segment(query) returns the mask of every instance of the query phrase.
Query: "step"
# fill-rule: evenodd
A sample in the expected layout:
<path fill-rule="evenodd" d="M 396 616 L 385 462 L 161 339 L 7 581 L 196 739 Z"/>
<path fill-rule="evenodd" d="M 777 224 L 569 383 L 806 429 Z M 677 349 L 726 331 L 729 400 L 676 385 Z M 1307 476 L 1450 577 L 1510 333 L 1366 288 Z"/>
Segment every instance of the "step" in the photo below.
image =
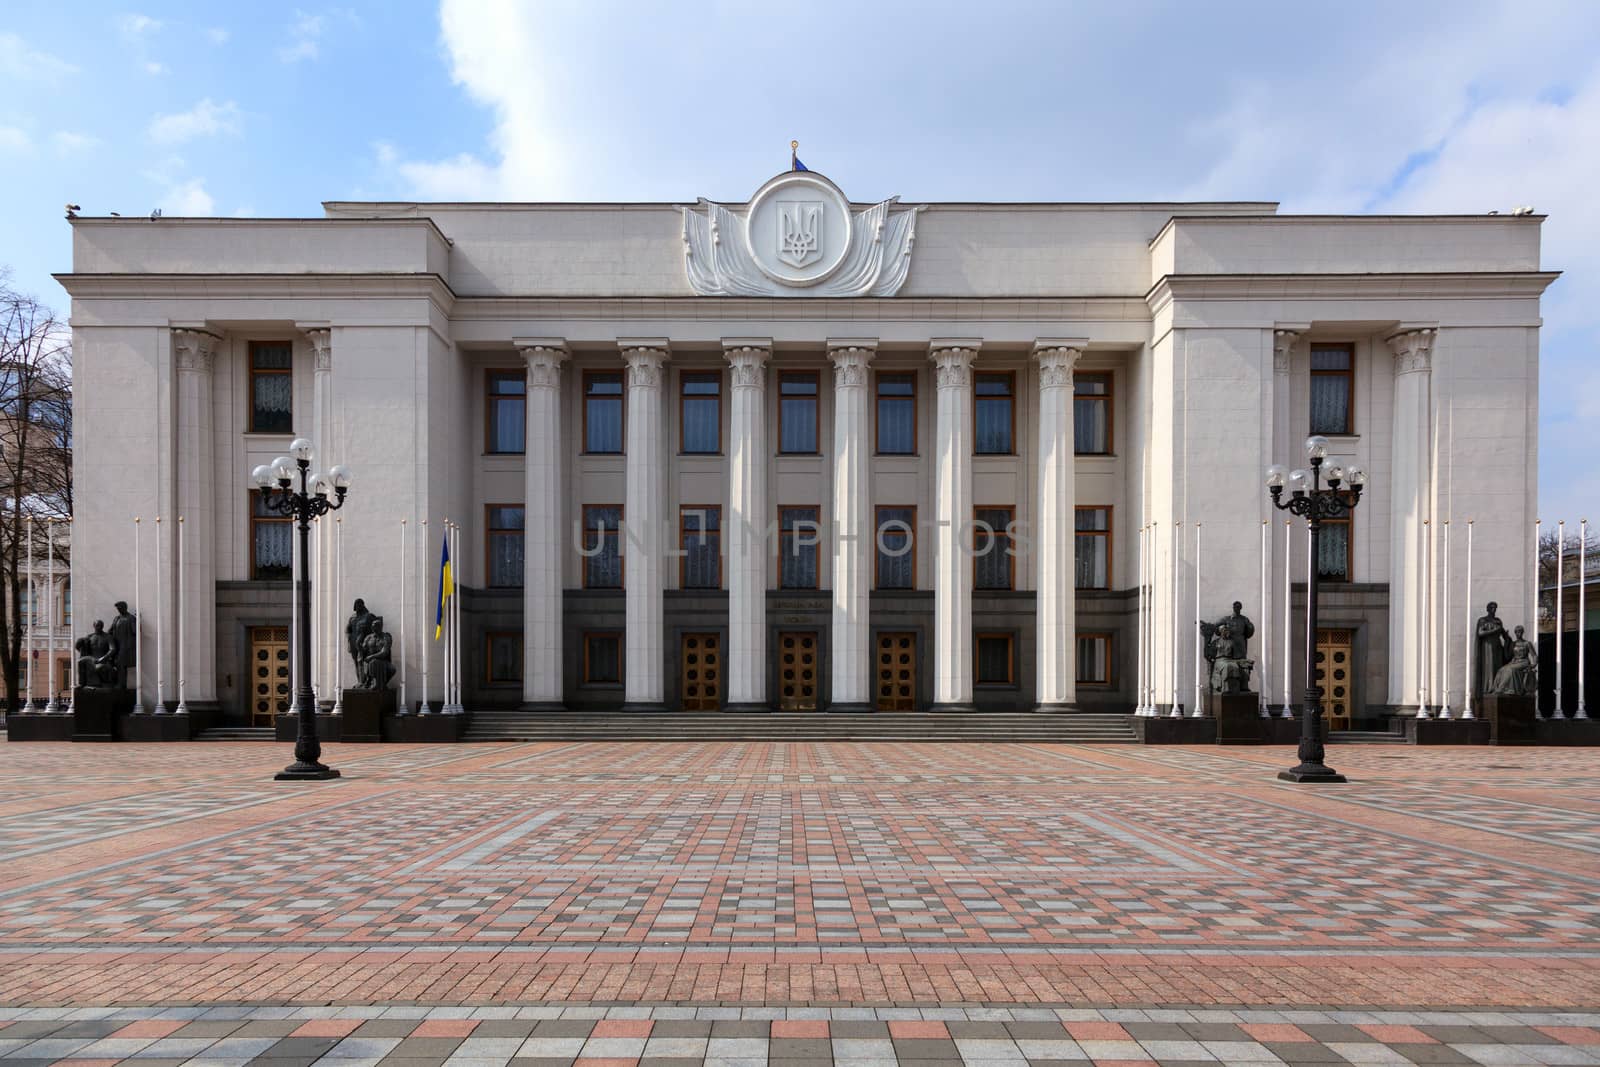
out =
<path fill-rule="evenodd" d="M 1135 740 L 1130 716 L 1116 713 L 1041 715 L 1026 713 L 993 713 L 953 714 L 919 713 L 832 714 L 808 712 L 742 715 L 696 712 L 685 713 L 625 714 L 610 712 L 522 712 L 503 708 L 474 712 L 464 739 L 471 741 L 504 740 L 758 740 L 777 741 L 836 740 L 1131 743 Z"/>
<path fill-rule="evenodd" d="M 195 740 L 206 741 L 275 741 L 275 730 L 269 727 L 217 727 L 201 731 Z"/>
<path fill-rule="evenodd" d="M 1404 734 L 1385 731 L 1330 731 L 1327 735 L 1327 743 L 1354 744 L 1406 744 L 1406 738 Z"/>

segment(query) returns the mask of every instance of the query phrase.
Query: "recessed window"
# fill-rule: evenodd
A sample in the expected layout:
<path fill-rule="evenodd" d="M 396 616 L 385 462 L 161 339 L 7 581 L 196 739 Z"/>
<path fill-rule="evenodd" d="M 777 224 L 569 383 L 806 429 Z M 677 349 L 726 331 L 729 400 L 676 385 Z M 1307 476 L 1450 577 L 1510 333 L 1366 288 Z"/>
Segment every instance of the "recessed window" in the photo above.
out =
<path fill-rule="evenodd" d="M 720 451 L 720 409 L 721 377 L 720 372 L 685 372 L 680 375 L 681 452 L 694 454 L 714 454 Z"/>
<path fill-rule="evenodd" d="M 1353 432 L 1351 420 L 1353 389 L 1353 344 L 1312 343 L 1310 351 L 1310 432 L 1314 434 L 1345 435 Z"/>
<path fill-rule="evenodd" d="M 1076 682 L 1081 685 L 1098 686 L 1107 686 L 1111 684 L 1111 636 L 1104 633 L 1079 633 L 1076 639 Z"/>
<path fill-rule="evenodd" d="M 1014 509 L 1010 507 L 983 507 L 975 509 L 972 548 L 974 556 L 974 586 L 980 590 L 1008 590 L 1014 588 L 1014 561 L 1012 529 Z"/>
<path fill-rule="evenodd" d="M 623 681 L 622 666 L 623 634 L 615 632 L 587 632 L 583 638 L 583 681 L 585 685 L 621 685 Z"/>
<path fill-rule="evenodd" d="M 1013 452 L 1014 420 L 1014 374 L 1010 372 L 987 372 L 975 374 L 975 452 L 979 454 L 1009 454 Z"/>
<path fill-rule="evenodd" d="M 813 507 L 780 507 L 779 514 L 780 587 L 791 589 L 814 589 L 818 587 L 818 546 L 820 541 L 819 508 Z"/>
<path fill-rule="evenodd" d="M 255 342 L 250 345 L 250 410 L 249 431 L 259 433 L 292 433 L 292 344 L 285 342 Z"/>
<path fill-rule="evenodd" d="M 1014 667 L 1014 644 L 1012 635 L 1008 633 L 978 633 L 975 640 L 975 668 L 974 679 L 976 684 L 1009 686 L 1015 684 Z"/>
<path fill-rule="evenodd" d="M 1352 543 L 1352 530 L 1350 515 L 1323 520 L 1318 541 L 1318 576 L 1320 581 L 1337 582 L 1347 582 L 1351 580 Z"/>
<path fill-rule="evenodd" d="M 880 372 L 876 378 L 876 451 L 880 454 L 910 455 L 916 452 L 916 375 L 912 372 Z"/>
<path fill-rule="evenodd" d="M 292 528 L 288 517 L 268 508 L 265 494 L 256 490 L 250 493 L 251 519 L 251 576 L 253 580 L 287 580 L 292 578 L 293 556 Z"/>
<path fill-rule="evenodd" d="M 485 452 L 492 454 L 522 454 L 525 450 L 526 400 L 526 373 L 520 370 L 491 370 L 486 372 L 486 435 Z"/>
<path fill-rule="evenodd" d="M 487 583 L 490 587 L 520 587 L 524 585 L 525 508 L 521 505 L 489 505 L 486 509 L 486 533 Z"/>
<path fill-rule="evenodd" d="M 485 639 L 486 685 L 493 687 L 505 687 L 518 686 L 522 683 L 523 665 L 523 635 L 521 631 L 486 632 Z"/>
<path fill-rule="evenodd" d="M 1110 564 L 1111 507 L 1084 506 L 1075 508 L 1075 587 L 1079 589 L 1108 589 L 1110 585 Z"/>
<path fill-rule="evenodd" d="M 819 377 L 816 372 L 779 372 L 779 452 L 793 454 L 816 454 L 818 450 L 818 409 Z"/>
<path fill-rule="evenodd" d="M 620 454 L 623 450 L 623 375 L 621 371 L 590 371 L 584 373 L 584 452 L 594 454 Z"/>
<path fill-rule="evenodd" d="M 907 506 L 877 506 L 876 511 L 876 542 L 875 587 L 884 590 L 914 590 L 916 581 L 915 546 L 916 508 Z"/>
<path fill-rule="evenodd" d="M 620 529 L 623 516 L 623 505 L 585 505 L 583 509 L 584 535 L 583 549 L 584 561 L 584 586 L 588 588 L 623 588 L 623 566 Z"/>
<path fill-rule="evenodd" d="M 1075 453 L 1082 455 L 1104 455 L 1112 453 L 1112 374 L 1108 372 L 1074 374 L 1074 419 Z"/>
<path fill-rule="evenodd" d="M 722 583 L 721 574 L 720 505 L 685 505 L 680 508 L 680 546 L 683 554 L 680 558 L 680 587 L 687 589 L 719 589 Z"/>

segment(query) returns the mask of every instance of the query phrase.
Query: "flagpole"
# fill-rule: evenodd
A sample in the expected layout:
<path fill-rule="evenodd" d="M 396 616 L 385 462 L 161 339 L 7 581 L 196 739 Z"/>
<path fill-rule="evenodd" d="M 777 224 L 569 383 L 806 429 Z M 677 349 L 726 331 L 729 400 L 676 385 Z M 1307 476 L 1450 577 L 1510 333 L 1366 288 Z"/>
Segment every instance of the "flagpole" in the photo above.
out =
<path fill-rule="evenodd" d="M 1555 574 L 1556 584 L 1555 633 L 1555 656 L 1554 703 L 1550 719 L 1564 719 L 1563 681 L 1564 609 L 1564 531 L 1565 519 L 1560 519 L 1557 524 L 1557 564 Z"/>
<path fill-rule="evenodd" d="M 66 640 L 66 649 L 69 653 L 69 662 L 71 662 L 70 652 L 72 648 L 72 641 L 70 632 L 71 624 L 70 616 L 66 609 L 71 593 L 71 565 L 69 552 L 69 559 L 66 563 L 66 571 L 64 578 L 62 597 L 63 616 L 62 623 L 69 631 Z M 73 714 L 75 697 L 76 680 L 74 668 L 68 688 L 65 710 L 66 714 Z M 63 521 L 68 525 L 68 537 L 70 551 L 72 517 L 68 516 Z"/>
<path fill-rule="evenodd" d="M 162 714 L 166 713 L 164 690 L 164 665 L 165 630 L 164 623 L 164 594 L 161 570 L 162 558 L 162 542 L 161 515 L 154 517 L 156 549 L 156 603 L 157 649 L 156 678 L 157 698 L 154 714 Z"/>
<path fill-rule="evenodd" d="M 1284 524 L 1284 554 L 1283 615 L 1282 626 L 1283 648 L 1281 653 L 1283 664 L 1283 687 L 1282 691 L 1283 705 L 1281 718 L 1293 718 L 1291 676 L 1291 631 L 1292 609 L 1292 521 L 1285 519 Z"/>
<path fill-rule="evenodd" d="M 1438 615 L 1443 632 L 1437 635 L 1438 656 L 1439 718 L 1446 721 L 1452 718 L 1448 688 L 1448 622 L 1450 615 L 1450 584 L 1451 570 L 1450 519 L 1444 519 L 1442 526 L 1443 550 L 1443 583 L 1442 608 Z"/>
<path fill-rule="evenodd" d="M 400 630 L 399 697 L 397 714 L 403 715 L 407 714 L 408 705 L 406 695 L 407 631 L 406 591 L 406 564 L 407 520 L 403 518 L 400 521 L 400 545 L 398 561 L 398 581 L 400 592 Z"/>
<path fill-rule="evenodd" d="M 1135 716 L 1144 717 L 1146 713 L 1145 702 L 1145 613 L 1146 546 L 1148 526 L 1141 526 L 1138 535 L 1138 592 L 1136 625 L 1137 637 L 1137 671 Z"/>
<path fill-rule="evenodd" d="M 134 516 L 135 546 L 133 570 L 134 576 L 134 611 L 135 621 L 134 644 L 134 691 L 135 701 L 131 714 L 143 714 L 141 674 L 144 665 L 142 651 L 141 633 L 142 629 L 141 586 L 141 578 L 140 574 L 142 561 L 140 546 L 141 522 L 140 517 Z"/>
<path fill-rule="evenodd" d="M 1533 601 L 1530 622 L 1534 629 L 1536 647 L 1537 643 L 1539 610 L 1541 599 L 1538 583 L 1540 570 L 1540 544 L 1542 533 L 1542 520 L 1536 518 L 1534 524 L 1534 549 L 1532 563 L 1532 591 Z M 1535 698 L 1536 708 L 1536 718 L 1542 717 L 1538 707 L 1541 697 L 1540 690 L 1536 690 Z"/>
<path fill-rule="evenodd" d="M 456 636 L 453 648 L 455 659 L 454 673 L 455 685 L 455 710 L 458 715 L 464 710 L 462 699 L 462 681 L 463 643 L 460 583 L 455 579 L 460 569 L 457 561 L 460 556 L 460 524 L 452 524 L 452 533 L 454 542 L 452 556 L 452 576 L 453 594 L 452 601 L 456 626 Z"/>
<path fill-rule="evenodd" d="M 26 640 L 26 661 L 28 665 L 28 682 L 22 707 L 22 713 L 30 713 L 33 709 L 33 695 L 36 687 L 37 659 L 35 652 L 37 623 L 37 588 L 35 583 L 33 550 L 35 546 L 32 514 L 26 516 L 26 549 L 28 609 L 24 632 Z"/>
<path fill-rule="evenodd" d="M 1170 557 L 1171 585 L 1169 592 L 1169 628 L 1168 641 L 1170 652 L 1167 661 L 1167 682 L 1172 697 L 1168 718 L 1182 717 L 1178 687 L 1178 675 L 1177 658 L 1179 643 L 1178 635 L 1180 606 L 1179 597 L 1178 574 L 1182 522 L 1177 520 L 1174 525 L 1171 541 Z"/>
<path fill-rule="evenodd" d="M 1198 718 L 1205 716 L 1202 684 L 1203 666 L 1203 643 L 1200 638 L 1201 606 L 1201 523 L 1197 522 L 1195 526 L 1195 590 L 1194 603 L 1195 627 L 1193 631 L 1194 647 L 1194 691 L 1195 703 L 1189 717 Z"/>
<path fill-rule="evenodd" d="M 1259 685 L 1259 718 L 1270 718 L 1269 701 L 1267 690 L 1270 676 L 1267 664 L 1270 658 L 1270 641 L 1271 627 L 1268 603 L 1269 591 L 1270 520 L 1263 518 L 1261 530 L 1260 609 L 1263 613 L 1262 626 L 1262 660 L 1263 668 Z"/>
<path fill-rule="evenodd" d="M 342 516 L 335 516 L 334 601 L 335 605 L 342 603 L 345 597 L 343 583 L 343 555 Z M 338 648 L 336 635 L 335 638 L 335 651 L 330 679 L 333 690 L 333 704 L 331 715 L 342 715 L 342 683 L 344 656 Z M 328 614 L 329 621 L 336 618 L 336 612 Z"/>
<path fill-rule="evenodd" d="M 1475 640 L 1472 604 L 1473 524 L 1473 520 L 1469 518 L 1467 522 L 1467 552 L 1465 598 L 1466 617 L 1465 638 L 1465 665 L 1463 709 L 1462 720 L 1470 720 L 1475 717 L 1473 709 L 1473 659 Z"/>
<path fill-rule="evenodd" d="M 429 668 L 432 646 L 426 634 L 426 617 L 421 634 L 421 664 L 422 684 L 418 712 L 423 715 L 431 714 L 431 706 L 429 702 Z M 428 536 L 428 520 L 424 517 L 420 522 L 419 543 L 423 559 L 420 571 L 421 593 L 418 603 L 425 608 L 427 601 L 429 567 L 427 561 L 430 544 Z"/>
<path fill-rule="evenodd" d="M 1577 625 L 1578 641 L 1578 700 L 1575 719 L 1588 719 L 1585 700 L 1586 632 L 1586 563 L 1587 519 L 1582 517 L 1580 524 L 1579 600 Z"/>

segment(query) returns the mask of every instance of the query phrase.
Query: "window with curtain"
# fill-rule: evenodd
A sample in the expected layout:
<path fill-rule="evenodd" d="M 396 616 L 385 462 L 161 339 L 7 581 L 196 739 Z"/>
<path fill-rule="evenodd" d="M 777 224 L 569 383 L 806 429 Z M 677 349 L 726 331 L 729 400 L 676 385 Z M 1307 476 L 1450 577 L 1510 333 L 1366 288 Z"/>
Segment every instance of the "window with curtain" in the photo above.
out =
<path fill-rule="evenodd" d="M 1104 455 L 1112 452 L 1111 420 L 1112 416 L 1112 375 L 1108 372 L 1079 373 L 1074 376 L 1074 417 L 1075 453 L 1085 455 Z"/>
<path fill-rule="evenodd" d="M 977 685 L 996 685 L 1007 686 L 1015 684 L 1013 664 L 1013 636 L 1007 633 L 993 634 L 979 633 L 975 639 L 974 680 Z"/>
<path fill-rule="evenodd" d="M 507 687 L 521 685 L 523 672 L 523 635 L 521 631 L 486 632 L 485 639 L 486 685 L 493 687 Z"/>
<path fill-rule="evenodd" d="M 988 372 L 975 374 L 975 452 L 981 454 L 1008 454 L 1013 452 L 1014 408 L 1014 375 L 1010 372 Z"/>
<path fill-rule="evenodd" d="M 881 372 L 876 377 L 876 451 L 881 454 L 909 455 L 916 452 L 915 374 L 911 372 Z"/>
<path fill-rule="evenodd" d="M 70 628 L 72 624 L 72 594 L 70 578 L 63 582 L 61 595 L 62 606 L 61 625 Z"/>
<path fill-rule="evenodd" d="M 1339 582 L 1351 581 L 1351 525 L 1349 516 L 1325 520 L 1320 531 L 1318 549 L 1318 576 L 1320 581 Z"/>
<path fill-rule="evenodd" d="M 591 371 L 584 374 L 584 452 L 595 454 L 619 454 L 623 452 L 623 375 L 621 371 Z"/>
<path fill-rule="evenodd" d="M 37 620 L 33 619 L 34 598 L 32 592 L 25 579 L 19 590 L 18 609 L 18 619 L 22 632 L 26 633 L 29 628 L 37 626 Z"/>
<path fill-rule="evenodd" d="M 619 505 L 586 505 L 583 509 L 584 533 L 584 586 L 590 588 L 623 588 L 623 566 L 620 528 L 623 517 L 623 507 Z"/>
<path fill-rule="evenodd" d="M 721 587 L 720 505 L 685 505 L 680 508 L 680 548 L 684 554 L 680 558 L 680 588 L 716 589 Z"/>
<path fill-rule="evenodd" d="M 779 376 L 779 451 L 783 453 L 814 454 L 818 452 L 818 407 L 819 377 L 816 372 L 781 372 Z"/>
<path fill-rule="evenodd" d="M 292 433 L 292 344 L 284 342 L 255 342 L 250 345 L 250 410 L 249 431 L 259 433 Z"/>
<path fill-rule="evenodd" d="M 779 512 L 780 542 L 780 587 L 791 589 L 816 589 L 819 583 L 818 564 L 818 548 L 820 540 L 819 507 L 780 507 Z"/>
<path fill-rule="evenodd" d="M 526 388 L 526 376 L 523 370 L 488 370 L 485 377 L 486 399 L 486 431 L 485 452 L 492 454 L 522 454 L 525 450 Z"/>
<path fill-rule="evenodd" d="M 623 681 L 622 666 L 623 634 L 615 632 L 590 632 L 583 635 L 583 680 L 585 685 L 621 685 Z"/>
<path fill-rule="evenodd" d="M 1079 589 L 1108 589 L 1110 585 L 1110 551 L 1111 509 L 1107 507 L 1077 507 L 1075 511 L 1075 587 Z"/>
<path fill-rule="evenodd" d="M 713 454 L 720 451 L 720 412 L 721 376 L 719 371 L 705 372 L 683 372 L 680 377 L 681 450 L 685 453 Z"/>
<path fill-rule="evenodd" d="M 292 544 L 292 529 L 289 518 L 267 509 L 265 496 L 259 491 L 251 492 L 251 576 L 253 580 L 287 580 L 292 578 L 293 549 Z"/>
<path fill-rule="evenodd" d="M 908 590 L 915 588 L 915 565 L 914 544 L 916 517 L 916 507 L 900 506 L 877 506 L 876 511 L 876 553 L 875 588 L 889 590 Z"/>
<path fill-rule="evenodd" d="M 524 550 L 525 508 L 521 505 L 490 505 L 486 508 L 487 566 L 487 584 L 491 587 L 522 587 L 524 583 Z"/>
<path fill-rule="evenodd" d="M 986 507 L 975 509 L 975 523 L 972 541 L 974 564 L 975 588 L 982 590 L 1008 590 L 1013 588 L 1014 564 L 1010 526 L 1015 512 L 1011 507 Z"/>
<path fill-rule="evenodd" d="M 1111 643 L 1110 635 L 1101 633 L 1080 633 L 1076 640 L 1076 682 L 1082 685 L 1109 685 L 1111 681 L 1110 658 Z"/>
<path fill-rule="evenodd" d="M 1314 434 L 1345 435 L 1353 432 L 1351 417 L 1353 390 L 1353 346 L 1349 344 L 1323 344 L 1313 343 L 1310 350 L 1310 432 Z"/>

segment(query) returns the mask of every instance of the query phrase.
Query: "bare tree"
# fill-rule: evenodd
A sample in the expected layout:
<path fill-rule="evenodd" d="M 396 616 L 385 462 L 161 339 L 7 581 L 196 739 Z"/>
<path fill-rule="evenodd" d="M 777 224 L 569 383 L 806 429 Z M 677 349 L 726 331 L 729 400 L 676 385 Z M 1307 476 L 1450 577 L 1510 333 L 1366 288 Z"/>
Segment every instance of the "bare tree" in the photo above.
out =
<path fill-rule="evenodd" d="M 38 559 L 53 553 L 61 570 L 67 562 L 67 545 L 51 542 L 39 520 L 69 518 L 73 508 L 70 333 L 48 308 L 32 297 L 12 290 L 6 275 L 0 272 L 0 495 L 0 582 L 5 586 L 4 610 L 0 610 L 0 664 L 8 700 L 7 712 L 16 712 L 21 696 L 23 579 L 31 550 Z M 34 518 L 34 545 L 27 545 L 28 518 Z"/>
<path fill-rule="evenodd" d="M 1562 560 L 1564 579 L 1569 603 L 1576 604 L 1576 587 L 1583 579 L 1578 573 L 1580 558 L 1585 555 L 1589 561 L 1600 558 L 1600 538 L 1591 533 L 1585 548 L 1579 527 L 1570 523 L 1565 538 L 1561 538 L 1556 528 L 1541 529 L 1538 546 L 1539 624 L 1542 629 L 1548 621 L 1550 629 L 1554 630 L 1558 560 Z M 1564 550 L 1559 547 L 1564 540 Z"/>

